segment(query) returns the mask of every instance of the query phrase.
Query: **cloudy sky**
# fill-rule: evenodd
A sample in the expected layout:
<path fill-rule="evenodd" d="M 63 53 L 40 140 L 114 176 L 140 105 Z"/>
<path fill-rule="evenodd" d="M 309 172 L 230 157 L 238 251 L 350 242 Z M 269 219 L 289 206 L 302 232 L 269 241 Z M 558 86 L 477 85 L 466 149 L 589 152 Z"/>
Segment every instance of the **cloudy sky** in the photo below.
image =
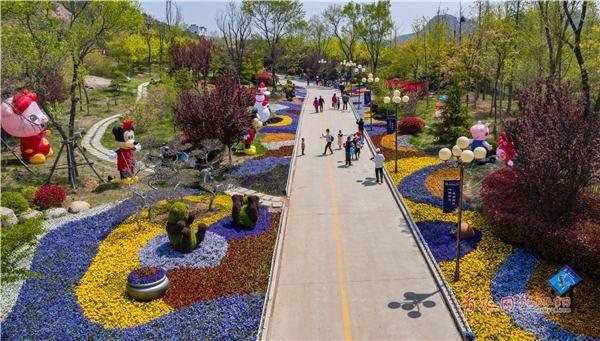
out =
<path fill-rule="evenodd" d="M 411 33 L 411 28 L 414 21 L 423 17 L 430 18 L 436 14 L 439 9 L 453 15 L 458 16 L 461 3 L 456 1 L 393 1 L 391 6 L 392 16 L 397 28 L 397 35 Z M 227 3 L 226 1 L 209 1 L 205 0 L 187 1 L 180 1 L 174 0 L 173 3 L 175 3 L 180 7 L 184 20 L 187 24 L 196 24 L 200 26 L 208 27 L 208 33 L 217 31 L 216 22 L 216 18 L 225 7 Z M 313 15 L 322 13 L 329 4 L 334 3 L 338 3 L 342 4 L 346 2 L 340 0 L 320 1 L 310 0 L 308 1 L 302 1 L 306 17 L 308 18 Z M 160 20 L 164 21 L 165 15 L 165 1 L 151 1 L 141 0 L 141 6 L 145 12 Z M 468 15 L 473 0 L 462 1 L 463 12 Z"/>

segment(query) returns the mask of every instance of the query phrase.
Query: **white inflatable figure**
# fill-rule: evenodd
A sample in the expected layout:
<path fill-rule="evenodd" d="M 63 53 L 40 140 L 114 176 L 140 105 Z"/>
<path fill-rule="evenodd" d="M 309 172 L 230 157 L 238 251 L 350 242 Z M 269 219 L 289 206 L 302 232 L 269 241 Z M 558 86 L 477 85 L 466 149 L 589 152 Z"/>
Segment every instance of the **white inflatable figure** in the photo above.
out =
<path fill-rule="evenodd" d="M 255 110 L 260 121 L 266 122 L 271 116 L 270 109 L 268 103 L 268 95 L 271 93 L 267 89 L 264 83 L 261 82 L 258 87 L 258 91 L 255 95 L 255 102 L 253 108 Z"/>

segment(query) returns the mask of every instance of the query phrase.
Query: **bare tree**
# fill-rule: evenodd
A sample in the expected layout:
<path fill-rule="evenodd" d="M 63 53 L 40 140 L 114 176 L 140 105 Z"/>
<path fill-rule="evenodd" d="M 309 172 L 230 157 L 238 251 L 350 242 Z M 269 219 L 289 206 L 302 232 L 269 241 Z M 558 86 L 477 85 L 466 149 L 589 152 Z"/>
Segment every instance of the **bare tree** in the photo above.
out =
<path fill-rule="evenodd" d="M 357 28 L 360 15 L 360 5 L 350 2 L 343 7 L 336 4 L 330 5 L 323 14 L 325 19 L 328 21 L 332 28 L 333 33 L 337 39 L 344 54 L 347 60 L 354 60 L 355 56 L 355 49 L 358 38 Z"/>
<path fill-rule="evenodd" d="M 242 10 L 241 6 L 234 2 L 230 2 L 225 11 L 223 11 L 217 19 L 217 25 L 227 48 L 227 52 L 234 66 L 238 80 L 243 71 L 243 63 L 249 39 L 252 32 L 251 24 L 252 22 L 252 18 L 247 12 Z"/>
<path fill-rule="evenodd" d="M 315 52 L 316 52 L 319 58 L 324 57 L 325 53 L 329 45 L 331 36 L 331 30 L 329 26 L 324 23 L 325 19 L 323 16 L 313 15 L 309 21 L 308 32 L 310 36 L 314 43 Z"/>

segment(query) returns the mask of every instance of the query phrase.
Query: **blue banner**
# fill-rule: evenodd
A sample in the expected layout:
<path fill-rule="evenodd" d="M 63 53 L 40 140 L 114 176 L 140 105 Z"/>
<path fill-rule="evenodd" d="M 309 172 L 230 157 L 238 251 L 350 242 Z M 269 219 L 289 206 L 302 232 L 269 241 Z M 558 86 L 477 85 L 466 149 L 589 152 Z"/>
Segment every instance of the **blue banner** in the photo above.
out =
<path fill-rule="evenodd" d="M 443 213 L 449 213 L 453 212 L 457 209 L 459 205 L 460 195 L 460 180 L 444 180 L 443 203 Z"/>
<path fill-rule="evenodd" d="M 371 99 L 371 92 L 370 90 L 366 90 L 365 92 L 364 90 L 364 103 L 365 105 L 370 103 Z"/>
<path fill-rule="evenodd" d="M 392 134 L 395 133 L 396 126 L 397 126 L 396 122 L 396 117 L 391 115 L 388 115 L 387 118 L 387 129 L 386 133 L 388 134 Z"/>
<path fill-rule="evenodd" d="M 557 293 L 561 296 L 566 293 L 573 289 L 575 286 L 581 282 L 581 278 L 568 266 L 564 266 L 564 267 L 548 280 L 549 283 Z"/>

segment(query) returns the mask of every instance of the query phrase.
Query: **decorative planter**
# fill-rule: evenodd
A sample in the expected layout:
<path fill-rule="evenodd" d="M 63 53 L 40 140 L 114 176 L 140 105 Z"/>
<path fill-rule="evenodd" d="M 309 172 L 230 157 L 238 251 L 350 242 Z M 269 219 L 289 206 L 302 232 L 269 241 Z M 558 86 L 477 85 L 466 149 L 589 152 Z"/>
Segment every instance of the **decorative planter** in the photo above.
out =
<path fill-rule="evenodd" d="M 165 293 L 169 286 L 170 282 L 166 275 L 165 271 L 161 268 L 157 268 L 155 274 L 146 278 L 141 278 L 136 276 L 136 271 L 141 270 L 139 269 L 134 270 L 128 277 L 128 281 L 126 285 L 126 291 L 129 296 L 139 301 L 150 301 L 162 297 Z"/>

